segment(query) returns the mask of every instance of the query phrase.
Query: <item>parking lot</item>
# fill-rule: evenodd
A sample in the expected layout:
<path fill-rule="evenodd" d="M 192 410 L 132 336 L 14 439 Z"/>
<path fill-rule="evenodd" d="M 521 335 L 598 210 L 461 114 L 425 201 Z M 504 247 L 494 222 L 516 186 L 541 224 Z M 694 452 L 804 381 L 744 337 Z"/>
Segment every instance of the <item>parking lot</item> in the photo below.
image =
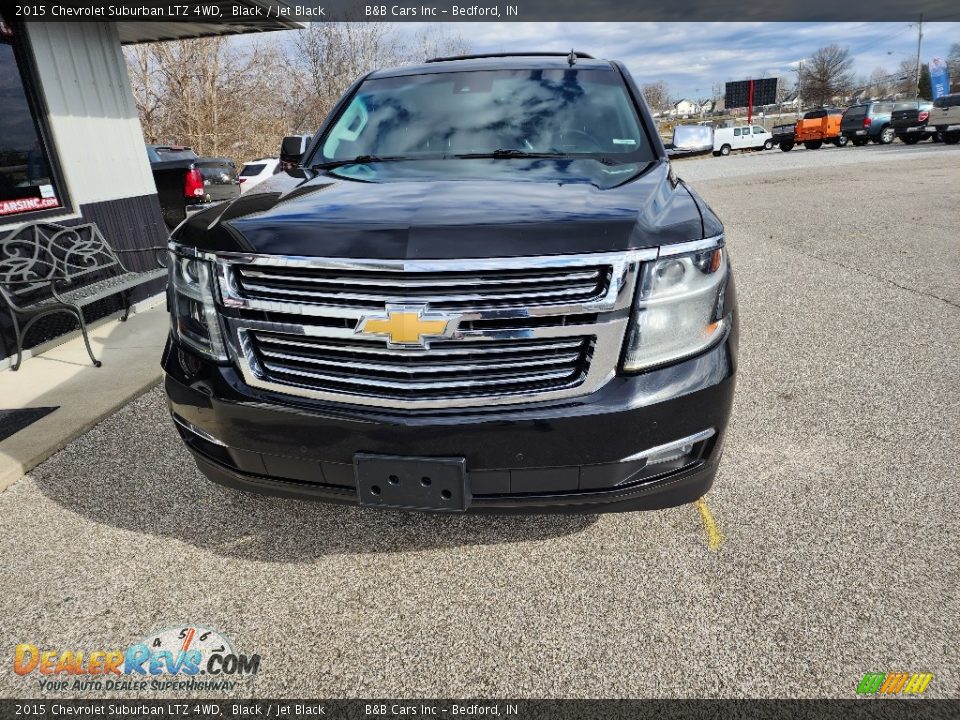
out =
<path fill-rule="evenodd" d="M 441 516 L 381 512 L 245 495 L 210 484 L 197 472 L 171 426 L 159 388 L 147 393 L 77 440 L 0 495 L 0 627 L 6 658 L 0 665 L 0 696 L 41 695 L 35 679 L 15 676 L 10 659 L 20 641 L 60 649 L 122 647 L 158 629 L 192 622 L 220 629 L 244 652 L 261 654 L 260 672 L 228 694 L 270 697 L 697 697 L 702 696 L 851 697 L 864 672 L 933 672 L 927 696 L 960 696 L 960 552 L 960 472 L 960 242 L 959 231 L 960 147 L 897 145 L 766 152 L 677 162 L 677 173 L 693 184 L 725 221 L 741 306 L 740 370 L 734 412 L 720 475 L 704 504 L 655 512 L 613 515 Z"/>

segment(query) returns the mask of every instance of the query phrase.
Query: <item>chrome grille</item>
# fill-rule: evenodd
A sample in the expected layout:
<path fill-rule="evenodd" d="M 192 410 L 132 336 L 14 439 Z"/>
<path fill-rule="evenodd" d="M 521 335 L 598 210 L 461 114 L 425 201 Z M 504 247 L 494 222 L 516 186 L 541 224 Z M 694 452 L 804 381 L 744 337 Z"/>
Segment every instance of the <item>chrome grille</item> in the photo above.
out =
<path fill-rule="evenodd" d="M 429 350 L 417 351 L 389 349 L 380 343 L 363 340 L 319 338 L 270 332 L 251 331 L 249 335 L 249 345 L 259 363 L 264 380 L 329 393 L 424 401 L 446 399 L 469 399 L 493 395 L 528 394 L 572 388 L 583 383 L 586 378 L 593 349 L 594 337 L 575 337 L 470 341 L 448 340 L 432 342 Z"/>
<path fill-rule="evenodd" d="M 311 399 L 384 408 L 415 409 L 475 407 L 570 398 L 596 391 L 615 375 L 641 262 L 657 257 L 657 248 L 592 254 L 449 260 L 364 260 L 222 253 L 201 256 L 214 261 L 230 350 L 246 383 L 251 387 Z M 444 332 L 426 342 L 398 344 L 365 329 L 371 318 L 380 323 L 394 311 L 449 320 Z"/>
<path fill-rule="evenodd" d="M 524 270 L 453 271 L 440 273 L 384 271 L 377 272 L 239 265 L 235 269 L 237 294 L 252 301 L 287 302 L 308 305 L 344 306 L 362 308 L 382 308 L 385 302 L 402 301 L 428 304 L 432 310 L 442 311 L 590 302 L 605 295 L 610 277 L 610 268 L 602 266 Z"/>

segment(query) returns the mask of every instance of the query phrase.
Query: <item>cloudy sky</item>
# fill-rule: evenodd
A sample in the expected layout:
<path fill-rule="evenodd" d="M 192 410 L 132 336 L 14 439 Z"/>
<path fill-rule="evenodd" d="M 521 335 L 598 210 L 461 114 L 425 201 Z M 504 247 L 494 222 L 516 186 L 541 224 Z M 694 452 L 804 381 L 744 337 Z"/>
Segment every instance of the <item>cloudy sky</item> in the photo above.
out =
<path fill-rule="evenodd" d="M 495 52 L 517 50 L 567 50 L 574 48 L 597 56 L 624 61 L 638 82 L 666 80 L 672 97 L 709 97 L 713 83 L 749 78 L 782 75 L 795 77 L 796 62 L 812 55 L 818 47 L 834 42 L 849 48 L 855 62 L 854 73 L 866 76 L 879 66 L 893 73 L 903 58 L 917 56 L 917 30 L 915 25 L 900 23 L 518 23 L 452 23 L 445 25 L 448 32 L 462 34 L 476 52 Z M 960 43 L 960 22 L 925 23 L 922 54 L 925 63 L 933 56 L 945 57 L 952 42 Z M 397 24 L 400 33 L 424 29 L 420 23 Z"/>

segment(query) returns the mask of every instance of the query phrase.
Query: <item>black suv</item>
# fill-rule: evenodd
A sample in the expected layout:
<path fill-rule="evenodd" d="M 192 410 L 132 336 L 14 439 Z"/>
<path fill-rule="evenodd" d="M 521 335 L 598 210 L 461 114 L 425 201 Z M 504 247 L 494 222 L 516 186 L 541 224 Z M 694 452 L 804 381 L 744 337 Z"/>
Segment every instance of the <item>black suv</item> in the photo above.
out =
<path fill-rule="evenodd" d="M 738 334 L 736 296 L 721 223 L 704 201 L 675 174 L 642 95 L 622 64 L 584 56 L 535 55 L 459 57 L 370 73 L 356 82 L 330 113 L 294 169 L 274 176 L 233 202 L 193 215 L 172 235 L 169 296 L 173 328 L 162 359 L 172 419 L 202 472 L 215 481 L 246 490 L 391 508 L 443 511 L 633 510 L 665 507 L 696 500 L 710 488 L 717 470 L 734 392 Z"/>

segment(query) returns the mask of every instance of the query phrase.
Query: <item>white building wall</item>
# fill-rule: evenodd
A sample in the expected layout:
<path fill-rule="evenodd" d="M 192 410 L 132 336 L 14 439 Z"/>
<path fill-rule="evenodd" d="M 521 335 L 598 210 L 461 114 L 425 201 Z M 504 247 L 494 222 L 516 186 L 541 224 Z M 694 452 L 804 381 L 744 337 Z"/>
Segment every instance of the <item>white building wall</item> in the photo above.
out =
<path fill-rule="evenodd" d="M 49 117 L 50 130 L 74 210 L 85 204 L 153 194 L 156 190 L 145 149 L 144 140 L 130 85 L 116 24 L 106 23 L 47 23 L 26 24 Z"/>

